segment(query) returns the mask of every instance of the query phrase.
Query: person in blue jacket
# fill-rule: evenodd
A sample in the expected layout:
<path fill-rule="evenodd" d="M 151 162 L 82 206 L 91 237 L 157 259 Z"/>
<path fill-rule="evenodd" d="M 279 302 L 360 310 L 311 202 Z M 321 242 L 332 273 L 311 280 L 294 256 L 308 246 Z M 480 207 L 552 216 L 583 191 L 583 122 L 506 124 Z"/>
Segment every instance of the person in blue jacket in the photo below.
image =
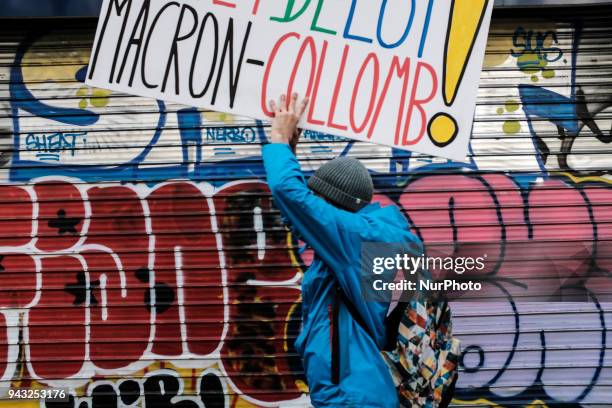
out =
<path fill-rule="evenodd" d="M 298 94 L 293 94 L 289 99 L 283 94 L 278 102 L 270 101 L 270 107 L 274 114 L 269 138 L 270 143 L 263 146 L 262 153 L 268 184 L 274 199 L 274 203 L 284 217 L 314 251 L 314 258 L 302 281 L 302 329 L 294 345 L 302 359 L 313 405 L 318 408 L 328 407 L 395 408 L 399 405 L 396 389 L 388 369 L 380 353 L 386 341 L 384 321 L 390 302 L 363 301 L 359 276 L 361 244 L 365 242 L 390 243 L 408 243 L 421 249 L 422 245 L 418 238 L 410 232 L 407 221 L 395 206 L 382 207 L 377 203 L 371 203 L 373 195 L 373 182 L 367 169 L 356 159 L 344 157 L 332 160 L 322 166 L 306 181 L 295 155 L 295 148 L 299 134 L 296 127 L 308 103 L 308 98 L 298 102 Z M 361 322 L 357 322 L 346 303 L 359 315 Z M 346 301 L 338 302 L 338 290 L 342 291 Z"/>

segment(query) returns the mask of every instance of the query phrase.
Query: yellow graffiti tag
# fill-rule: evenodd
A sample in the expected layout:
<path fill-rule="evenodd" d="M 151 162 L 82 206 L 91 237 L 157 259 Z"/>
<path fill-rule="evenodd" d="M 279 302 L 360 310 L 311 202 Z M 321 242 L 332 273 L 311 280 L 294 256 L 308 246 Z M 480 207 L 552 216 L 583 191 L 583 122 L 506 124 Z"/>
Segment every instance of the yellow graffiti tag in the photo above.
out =
<path fill-rule="evenodd" d="M 551 172 L 551 174 L 556 174 L 565 176 L 571 179 L 575 183 L 598 182 L 604 182 L 602 183 L 612 184 L 612 179 L 607 176 L 577 176 L 567 172 Z"/>

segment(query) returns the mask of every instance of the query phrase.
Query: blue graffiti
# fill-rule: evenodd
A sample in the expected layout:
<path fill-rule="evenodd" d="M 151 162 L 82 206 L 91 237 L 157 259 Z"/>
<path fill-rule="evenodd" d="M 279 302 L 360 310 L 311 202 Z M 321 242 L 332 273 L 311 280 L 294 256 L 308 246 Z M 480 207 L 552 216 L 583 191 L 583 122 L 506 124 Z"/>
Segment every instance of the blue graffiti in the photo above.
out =
<path fill-rule="evenodd" d="M 43 160 L 60 161 L 60 153 L 66 153 L 74 157 L 79 144 L 83 147 L 87 146 L 86 132 L 70 133 L 64 133 L 59 132 L 51 134 L 37 134 L 29 133 L 25 140 L 27 151 L 34 151 L 37 158 Z"/>
<path fill-rule="evenodd" d="M 153 147 L 157 143 L 166 124 L 166 115 L 164 102 L 157 101 L 159 118 L 151 139 L 138 155 L 128 162 L 114 166 L 82 165 L 66 165 L 59 163 L 54 164 L 40 161 L 25 160 L 20 157 L 21 131 L 19 110 L 22 110 L 38 117 L 84 129 L 73 133 L 87 132 L 89 126 L 96 124 L 100 120 L 100 115 L 90 110 L 54 106 L 39 100 L 30 91 L 24 80 L 22 69 L 24 56 L 32 46 L 38 37 L 32 37 L 21 43 L 17 51 L 14 64 L 11 69 L 11 79 L 9 88 L 11 99 L 11 109 L 13 120 L 14 148 L 10 176 L 11 180 L 20 181 L 27 181 L 34 178 L 49 175 L 74 176 L 89 181 L 112 180 L 132 180 L 141 179 L 146 176 L 158 177 L 162 176 L 181 176 L 181 168 L 170 168 L 165 172 L 158 169 L 141 169 L 138 165 L 142 163 Z M 87 66 L 78 69 L 75 75 L 75 81 L 83 82 Z M 50 155 L 41 157 L 55 161 Z M 33 139 L 27 139 L 29 134 L 26 138 L 26 144 Z"/>
<path fill-rule="evenodd" d="M 214 127 L 205 129 L 206 137 L 206 142 L 210 143 L 221 142 L 240 144 L 248 144 L 257 142 L 256 132 L 253 127 L 246 127 L 242 128 L 232 127 Z"/>
<path fill-rule="evenodd" d="M 553 31 L 539 32 L 535 32 L 531 30 L 527 31 L 522 26 L 515 30 L 513 37 L 513 44 L 516 49 L 511 49 L 511 55 L 518 59 L 517 63 L 520 69 L 527 71 L 533 69 L 538 70 L 544 67 L 549 63 L 555 62 L 561 59 L 563 55 L 563 51 L 558 47 L 546 46 L 546 43 L 549 37 L 552 44 L 558 44 L 557 34 Z"/>
<path fill-rule="evenodd" d="M 548 122 L 553 125 L 560 143 L 559 151 L 556 155 L 556 161 L 553 165 L 560 170 L 569 172 L 578 176 L 597 175 L 605 175 L 609 169 L 585 170 L 573 168 L 568 158 L 572 153 L 572 149 L 584 128 L 588 128 L 599 142 L 606 144 L 612 143 L 612 130 L 601 129 L 597 122 L 597 116 L 603 111 L 612 105 L 612 97 L 599 99 L 592 103 L 588 102 L 584 87 L 592 86 L 587 83 L 582 86 L 577 80 L 577 54 L 581 43 L 582 25 L 580 21 L 573 21 L 572 25 L 574 34 L 571 59 L 570 91 L 567 97 L 553 90 L 533 85 L 519 85 L 519 91 L 521 100 L 534 145 L 537 160 L 541 170 L 545 175 L 552 150 L 548 147 L 552 135 L 538 131 L 534 125 L 538 120 Z"/>

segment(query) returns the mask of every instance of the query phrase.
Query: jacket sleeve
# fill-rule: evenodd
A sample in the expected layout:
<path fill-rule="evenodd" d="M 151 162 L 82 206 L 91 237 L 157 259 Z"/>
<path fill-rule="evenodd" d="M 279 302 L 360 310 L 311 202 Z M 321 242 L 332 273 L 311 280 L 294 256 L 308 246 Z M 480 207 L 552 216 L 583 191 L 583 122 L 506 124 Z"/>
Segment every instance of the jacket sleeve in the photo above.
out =
<path fill-rule="evenodd" d="M 359 232 L 367 228 L 367 221 L 357 214 L 339 209 L 313 193 L 307 186 L 305 179 L 295 156 L 288 145 L 275 143 L 263 146 L 263 155 L 264 165 L 267 175 L 267 181 L 277 207 L 281 212 L 298 231 L 303 239 L 334 272 L 341 285 L 351 293 L 358 284 L 358 276 L 345 276 L 346 266 L 359 255 L 351 253 L 355 245 L 348 245 L 350 239 L 355 237 Z"/>

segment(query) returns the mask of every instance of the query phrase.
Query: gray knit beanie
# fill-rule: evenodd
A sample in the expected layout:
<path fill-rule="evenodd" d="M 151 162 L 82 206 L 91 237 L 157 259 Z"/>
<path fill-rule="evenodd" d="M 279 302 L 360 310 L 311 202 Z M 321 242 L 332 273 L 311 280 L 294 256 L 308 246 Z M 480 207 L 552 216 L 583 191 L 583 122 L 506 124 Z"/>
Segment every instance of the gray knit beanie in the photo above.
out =
<path fill-rule="evenodd" d="M 308 182 L 308 187 L 341 208 L 354 212 L 356 212 L 370 203 L 373 195 L 373 183 L 370 174 L 363 164 L 358 160 L 354 158 L 344 157 L 338 157 L 322 165 L 310 178 Z"/>

